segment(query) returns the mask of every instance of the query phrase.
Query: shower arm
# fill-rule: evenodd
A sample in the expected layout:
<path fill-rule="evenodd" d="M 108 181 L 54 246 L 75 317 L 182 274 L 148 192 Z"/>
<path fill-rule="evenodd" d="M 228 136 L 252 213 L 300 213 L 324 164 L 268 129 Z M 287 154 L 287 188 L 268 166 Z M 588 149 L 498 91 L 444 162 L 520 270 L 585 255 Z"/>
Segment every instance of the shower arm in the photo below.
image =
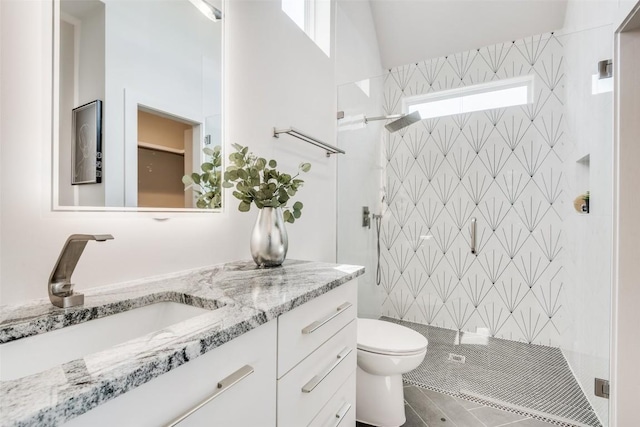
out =
<path fill-rule="evenodd" d="M 367 117 L 365 116 L 364 120 L 365 124 L 369 122 L 369 121 L 373 121 L 388 120 L 397 119 L 401 118 L 405 116 L 404 114 L 394 114 L 396 115 L 381 116 L 371 117 Z"/>

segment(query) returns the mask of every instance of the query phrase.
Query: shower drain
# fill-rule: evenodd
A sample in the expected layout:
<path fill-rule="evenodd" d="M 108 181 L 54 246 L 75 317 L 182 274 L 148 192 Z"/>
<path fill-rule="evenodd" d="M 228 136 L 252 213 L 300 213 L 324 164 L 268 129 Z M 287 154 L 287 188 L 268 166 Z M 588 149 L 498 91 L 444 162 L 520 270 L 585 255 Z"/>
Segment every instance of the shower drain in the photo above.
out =
<path fill-rule="evenodd" d="M 449 355 L 448 360 L 451 361 L 464 364 L 466 359 L 465 356 L 452 353 L 449 353 Z"/>

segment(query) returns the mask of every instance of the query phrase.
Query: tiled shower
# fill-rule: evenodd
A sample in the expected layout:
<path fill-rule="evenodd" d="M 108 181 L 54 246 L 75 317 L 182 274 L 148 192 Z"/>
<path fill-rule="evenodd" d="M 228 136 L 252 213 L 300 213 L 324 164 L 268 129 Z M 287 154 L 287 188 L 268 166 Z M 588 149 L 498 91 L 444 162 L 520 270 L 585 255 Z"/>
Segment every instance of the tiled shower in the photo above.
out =
<path fill-rule="evenodd" d="M 338 261 L 364 263 L 368 271 L 361 286 L 361 315 L 399 322 L 424 334 L 431 341 L 423 366 L 404 377 L 408 383 L 526 413 L 562 425 L 607 425 L 607 400 L 593 395 L 594 378 L 608 378 L 608 306 L 610 286 L 611 186 L 612 175 L 611 92 L 601 91 L 596 64 L 607 51 L 607 26 L 571 34 L 547 33 L 397 67 L 382 75 L 338 88 L 338 106 L 346 117 L 338 121 L 338 144 L 348 153 L 338 161 Z M 525 76 L 532 78 L 531 102 L 521 105 L 425 119 L 393 134 L 374 121 L 364 125 L 364 117 L 401 114 L 407 98 Z M 371 229 L 360 227 L 363 205 L 382 217 L 378 231 L 373 218 Z M 471 250 L 470 223 L 476 221 L 475 255 Z M 592 198 L 587 214 L 583 197 L 587 190 Z"/>

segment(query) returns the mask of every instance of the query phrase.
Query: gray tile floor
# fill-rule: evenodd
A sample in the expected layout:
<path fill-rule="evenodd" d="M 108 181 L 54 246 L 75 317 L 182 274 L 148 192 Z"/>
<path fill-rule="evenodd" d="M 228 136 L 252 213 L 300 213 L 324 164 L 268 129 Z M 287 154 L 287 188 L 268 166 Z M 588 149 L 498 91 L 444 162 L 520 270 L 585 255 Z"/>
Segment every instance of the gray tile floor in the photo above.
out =
<path fill-rule="evenodd" d="M 404 387 L 405 401 L 405 411 L 407 420 L 403 427 L 522 427 L 550 427 L 554 425 L 523 416 L 504 411 L 447 395 L 409 385 Z M 357 423 L 356 427 L 370 427 L 366 424 Z"/>
<path fill-rule="evenodd" d="M 455 396 L 465 396 L 500 404 L 498 406 L 551 415 L 551 419 L 568 421 L 564 425 L 582 424 L 594 427 L 602 427 L 600 422 L 572 373 L 559 348 L 529 344 L 456 331 L 383 317 L 382 320 L 398 323 L 415 330 L 425 336 L 429 341 L 427 355 L 419 367 L 403 376 L 405 383 Z M 450 360 L 450 354 L 465 356 L 465 363 Z"/>

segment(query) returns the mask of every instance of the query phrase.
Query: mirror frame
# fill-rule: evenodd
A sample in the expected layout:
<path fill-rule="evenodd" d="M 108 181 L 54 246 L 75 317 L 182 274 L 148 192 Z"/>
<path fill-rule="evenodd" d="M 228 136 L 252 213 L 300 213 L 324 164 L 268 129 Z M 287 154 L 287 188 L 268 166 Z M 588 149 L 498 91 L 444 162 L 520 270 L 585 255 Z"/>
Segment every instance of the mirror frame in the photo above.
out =
<path fill-rule="evenodd" d="M 80 206 L 60 205 L 59 198 L 59 157 L 60 143 L 59 136 L 60 114 L 59 106 L 60 92 L 60 77 L 59 73 L 60 65 L 60 34 L 61 0 L 51 0 L 52 14 L 52 38 L 51 42 L 52 54 L 52 68 L 51 143 L 49 147 L 51 156 L 51 184 L 48 188 L 51 198 L 51 211 L 56 212 L 128 212 L 205 214 L 220 213 L 225 211 L 226 193 L 222 187 L 222 207 L 209 209 L 189 208 L 141 207 L 117 206 Z M 221 128 L 220 133 L 221 139 L 222 173 L 224 173 L 226 148 L 226 133 L 228 118 L 228 107 L 226 86 L 228 61 L 228 31 L 226 15 L 228 8 L 228 0 L 220 0 L 222 9 L 221 30 L 221 51 L 222 65 L 220 70 L 221 80 L 220 94 L 221 116 Z M 133 99 L 130 91 L 125 91 L 125 104 L 129 106 Z M 140 94 L 134 93 L 135 99 L 139 99 Z M 129 132 L 126 132 L 125 141 L 129 139 Z M 144 100 L 140 99 L 141 104 L 145 104 Z"/>

